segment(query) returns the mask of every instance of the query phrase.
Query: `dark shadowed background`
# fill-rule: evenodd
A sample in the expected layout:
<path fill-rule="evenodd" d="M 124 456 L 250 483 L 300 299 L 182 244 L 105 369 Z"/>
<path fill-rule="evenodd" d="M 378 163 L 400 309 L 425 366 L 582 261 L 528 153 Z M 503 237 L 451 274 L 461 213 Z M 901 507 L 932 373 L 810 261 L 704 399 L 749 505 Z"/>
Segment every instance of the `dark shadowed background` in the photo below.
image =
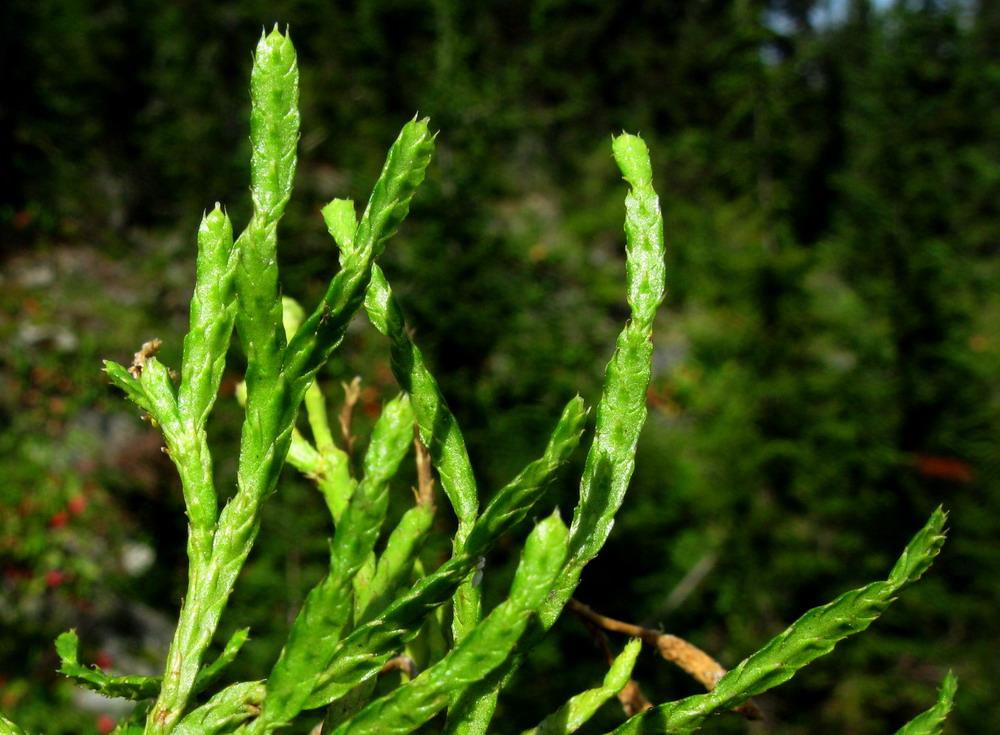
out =
<path fill-rule="evenodd" d="M 593 405 L 624 309 L 623 185 L 609 153 L 611 133 L 640 132 L 651 148 L 668 241 L 668 297 L 656 327 L 654 375 L 633 485 L 607 549 L 588 569 L 577 597 L 603 613 L 684 636 L 732 667 L 809 608 L 880 577 L 937 504 L 950 510 L 950 539 L 932 571 L 872 628 L 760 700 L 771 720 L 763 726 L 721 717 L 711 732 L 888 734 L 930 703 L 947 668 L 961 681 L 949 734 L 1000 731 L 997 699 L 1000 479 L 1000 290 L 1000 3 L 759 0 L 584 1 L 448 0 L 215 2 L 8 0 L 0 13 L 5 39 L 0 49 L 0 548 L 0 710 L 33 731 L 96 733 L 121 713 L 58 679 L 52 638 L 67 627 L 79 628 L 86 659 L 121 673 L 156 673 L 185 581 L 184 518 L 175 475 L 156 434 L 103 378 L 101 358 L 127 363 L 144 340 L 160 337 L 165 361 L 177 365 L 194 273 L 195 231 L 202 211 L 222 201 L 240 228 L 248 217 L 248 81 L 252 49 L 264 27 L 288 23 L 301 68 L 302 135 L 296 193 L 280 231 L 284 291 L 309 305 L 319 297 L 337 262 L 318 209 L 333 196 L 365 200 L 397 130 L 419 110 L 440 132 L 428 178 L 382 262 L 465 434 L 485 499 L 539 452 L 562 404 L 578 390 Z M 323 569 L 328 528 L 320 496 L 291 474 L 265 513 L 263 532 L 223 623 L 223 634 L 249 623 L 254 636 L 233 674 L 257 678 L 280 648 L 284 628 Z M 603 676 L 603 665 L 583 626 L 567 614 L 500 704 L 496 732 L 518 732 Z M 395 391 L 380 338 L 360 320 L 323 375 L 331 397 L 355 374 L 365 381 L 362 428 Z M 221 488 L 232 480 L 238 411 L 231 394 L 242 367 L 236 350 L 215 424 Z M 636 673 L 654 703 L 697 692 L 698 685 L 646 652 Z M 487 603 L 496 602 L 512 569 L 503 547 L 486 566 Z M 572 508 L 580 457 L 546 507 Z M 613 702 L 586 731 L 597 735 L 622 721 Z"/>

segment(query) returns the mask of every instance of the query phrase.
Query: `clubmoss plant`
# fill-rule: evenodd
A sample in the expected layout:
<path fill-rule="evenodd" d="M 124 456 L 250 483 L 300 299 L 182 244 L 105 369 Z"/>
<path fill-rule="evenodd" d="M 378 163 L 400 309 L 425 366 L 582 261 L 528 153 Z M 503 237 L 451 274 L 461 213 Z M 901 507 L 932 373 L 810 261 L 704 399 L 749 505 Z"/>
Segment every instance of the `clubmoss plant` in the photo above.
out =
<path fill-rule="evenodd" d="M 546 487 L 580 442 L 589 412 L 579 396 L 568 401 L 539 457 L 483 504 L 459 427 L 405 326 L 403 312 L 376 260 L 404 218 L 434 150 L 427 119 L 408 122 L 391 148 L 360 221 L 352 201 L 335 199 L 322 212 L 341 259 L 323 300 L 308 314 L 291 299 L 282 299 L 278 279 L 277 227 L 292 190 L 299 132 L 297 59 L 289 37 L 274 29 L 257 46 L 251 79 L 252 219 L 236 239 L 228 215 L 218 205 L 204 217 L 199 230 L 196 284 L 180 370 L 176 374 L 156 357 L 156 343 L 145 344 L 130 367 L 106 362 L 108 377 L 156 423 L 180 476 L 188 519 L 189 582 L 162 677 L 110 676 L 79 663 L 77 634 L 67 631 L 56 642 L 62 673 L 103 695 L 140 701 L 135 715 L 114 731 L 131 735 L 262 735 L 291 726 L 340 735 L 404 735 L 446 710 L 443 731 L 449 735 L 486 735 L 500 692 L 567 605 L 587 620 L 607 649 L 610 667 L 602 683 L 574 697 L 525 735 L 568 735 L 576 730 L 606 701 L 618 695 L 628 715 L 616 735 L 694 732 L 714 714 L 733 708 L 753 717 L 751 697 L 783 682 L 844 638 L 867 628 L 903 589 L 927 569 L 943 543 L 945 514 L 939 509 L 908 545 L 887 579 L 849 592 L 811 611 L 729 672 L 681 639 L 604 618 L 571 598 L 582 573 L 606 541 L 630 481 L 650 377 L 652 323 L 665 288 L 662 224 L 647 148 L 640 138 L 625 133 L 613 139 L 613 156 L 630 188 L 625 200 L 628 321 L 619 336 L 607 372 L 570 526 L 544 502 Z M 270 671 L 253 681 L 226 681 L 226 668 L 238 655 L 250 632 L 242 628 L 214 655 L 210 653 L 221 617 L 259 529 L 262 509 L 286 461 L 315 481 L 334 523 L 327 574 L 308 594 Z M 351 473 L 349 414 L 358 386 L 351 386 L 336 438 L 316 376 L 361 308 L 390 344 L 391 367 L 401 393 L 385 405 L 372 431 L 357 480 Z M 235 493 L 221 509 L 205 425 L 216 399 L 234 329 L 248 360 L 241 398 L 245 407 Z M 707 693 L 652 706 L 629 678 L 643 641 L 700 679 Z M 541 517 L 526 540 L 507 598 L 484 615 L 481 601 L 482 561 L 497 539 L 530 516 Z M 436 508 L 432 468 L 458 520 L 450 558 L 434 570 L 421 565 L 418 554 L 431 532 Z M 385 529 L 390 483 L 413 446 L 420 480 L 415 503 L 390 531 Z M 956 681 L 948 674 L 936 706 L 898 731 L 910 735 L 939 732 L 954 695 Z M 392 667 L 404 671 L 403 684 L 376 695 L 376 677 Z M 602 630 L 617 630 L 635 637 L 618 656 L 612 656 Z M 0 714 L 0 734 L 25 732 Z M 311 441 L 295 426 L 302 403 Z M 451 610 L 451 631 L 442 631 L 445 609 Z"/>

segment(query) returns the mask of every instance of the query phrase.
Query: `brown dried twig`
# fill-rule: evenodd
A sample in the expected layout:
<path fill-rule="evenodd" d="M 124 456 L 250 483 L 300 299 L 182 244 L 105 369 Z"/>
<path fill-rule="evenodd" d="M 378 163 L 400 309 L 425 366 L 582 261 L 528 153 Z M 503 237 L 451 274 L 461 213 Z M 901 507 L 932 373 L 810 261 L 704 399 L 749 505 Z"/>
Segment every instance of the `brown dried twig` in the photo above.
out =
<path fill-rule="evenodd" d="M 653 708 L 653 704 L 645 696 L 636 680 L 630 678 L 626 685 L 617 696 L 627 717 L 631 717 L 635 714 Z M 606 664 L 610 667 L 615 659 L 611 651 L 604 630 L 594 621 L 582 615 L 578 615 L 583 623 L 587 626 L 601 651 Z M 576 601 L 571 599 L 571 603 Z"/>
<path fill-rule="evenodd" d="M 712 690 L 716 683 L 728 672 L 716 660 L 697 647 L 681 638 L 610 618 L 595 612 L 588 606 L 571 597 L 566 607 L 585 622 L 592 631 L 598 628 L 621 633 L 641 639 L 645 643 L 655 648 L 663 658 L 675 664 L 699 681 L 708 690 Z M 750 720 L 758 720 L 763 718 L 762 712 L 751 699 L 733 710 Z M 603 646 L 606 659 L 610 656 L 605 642 Z"/>
<path fill-rule="evenodd" d="M 352 434 L 352 425 L 353 413 L 361 395 L 361 376 L 357 376 L 349 383 L 341 383 L 345 393 L 345 399 L 338 417 L 339 424 L 346 452 L 350 456 L 357 438 Z"/>
<path fill-rule="evenodd" d="M 630 678 L 626 685 L 617 696 L 622 705 L 626 717 L 631 717 L 636 714 L 653 708 L 654 706 L 645 696 L 640 686 L 636 680 Z"/>
<path fill-rule="evenodd" d="M 395 670 L 401 670 L 410 681 L 415 678 L 419 673 L 415 661 L 410 657 L 405 655 L 401 655 L 390 659 L 385 663 L 377 675 L 380 678 Z"/>
<path fill-rule="evenodd" d="M 414 443 L 418 486 L 415 492 L 418 505 L 429 507 L 432 512 L 435 506 L 434 480 L 431 471 L 431 461 L 428 451 L 415 430 Z"/>

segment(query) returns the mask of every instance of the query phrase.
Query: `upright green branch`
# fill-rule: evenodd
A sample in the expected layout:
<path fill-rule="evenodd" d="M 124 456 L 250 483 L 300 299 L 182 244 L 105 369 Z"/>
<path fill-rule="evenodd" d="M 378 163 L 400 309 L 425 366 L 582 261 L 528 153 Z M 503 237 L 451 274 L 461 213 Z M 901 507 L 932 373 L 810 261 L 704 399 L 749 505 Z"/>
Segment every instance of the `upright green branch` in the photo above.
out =
<path fill-rule="evenodd" d="M 145 735 L 165 735 L 171 732 L 186 708 L 198 669 L 210 644 L 238 574 L 255 539 L 259 523 L 260 504 L 273 488 L 288 445 L 278 422 L 287 391 L 279 371 L 283 346 L 277 260 L 277 225 L 289 199 L 294 176 L 298 133 L 298 75 L 295 52 L 290 40 L 275 29 L 257 45 L 251 79 L 251 193 L 254 209 L 251 222 L 236 243 L 235 293 L 239 303 L 235 311 L 235 326 L 248 357 L 246 418 L 242 434 L 236 496 L 224 508 L 216 526 L 213 519 L 216 499 L 212 498 L 212 547 L 209 557 L 191 566 L 187 593 L 168 658 L 163 687 L 147 721 Z M 199 356 L 199 351 L 215 350 L 209 359 L 221 374 L 229 339 L 228 332 L 214 341 L 192 337 L 184 358 Z M 234 306 L 221 298 L 214 300 L 216 318 L 229 320 Z M 193 363 L 187 369 L 192 391 L 204 385 L 195 386 L 200 365 Z M 205 403 L 205 395 L 187 401 L 192 407 Z M 228 281 L 223 296 L 229 297 Z"/>

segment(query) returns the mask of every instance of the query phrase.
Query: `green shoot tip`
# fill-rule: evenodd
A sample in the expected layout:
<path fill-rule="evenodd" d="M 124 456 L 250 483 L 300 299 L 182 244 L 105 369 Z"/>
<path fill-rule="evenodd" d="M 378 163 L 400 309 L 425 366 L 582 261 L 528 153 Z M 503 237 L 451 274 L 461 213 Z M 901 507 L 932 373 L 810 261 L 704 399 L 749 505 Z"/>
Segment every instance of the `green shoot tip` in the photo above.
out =
<path fill-rule="evenodd" d="M 614 157 L 625 179 L 633 187 L 648 185 L 652 179 L 652 169 L 647 146 L 640 137 L 623 132 L 620 136 L 614 137 L 612 144 Z"/>

